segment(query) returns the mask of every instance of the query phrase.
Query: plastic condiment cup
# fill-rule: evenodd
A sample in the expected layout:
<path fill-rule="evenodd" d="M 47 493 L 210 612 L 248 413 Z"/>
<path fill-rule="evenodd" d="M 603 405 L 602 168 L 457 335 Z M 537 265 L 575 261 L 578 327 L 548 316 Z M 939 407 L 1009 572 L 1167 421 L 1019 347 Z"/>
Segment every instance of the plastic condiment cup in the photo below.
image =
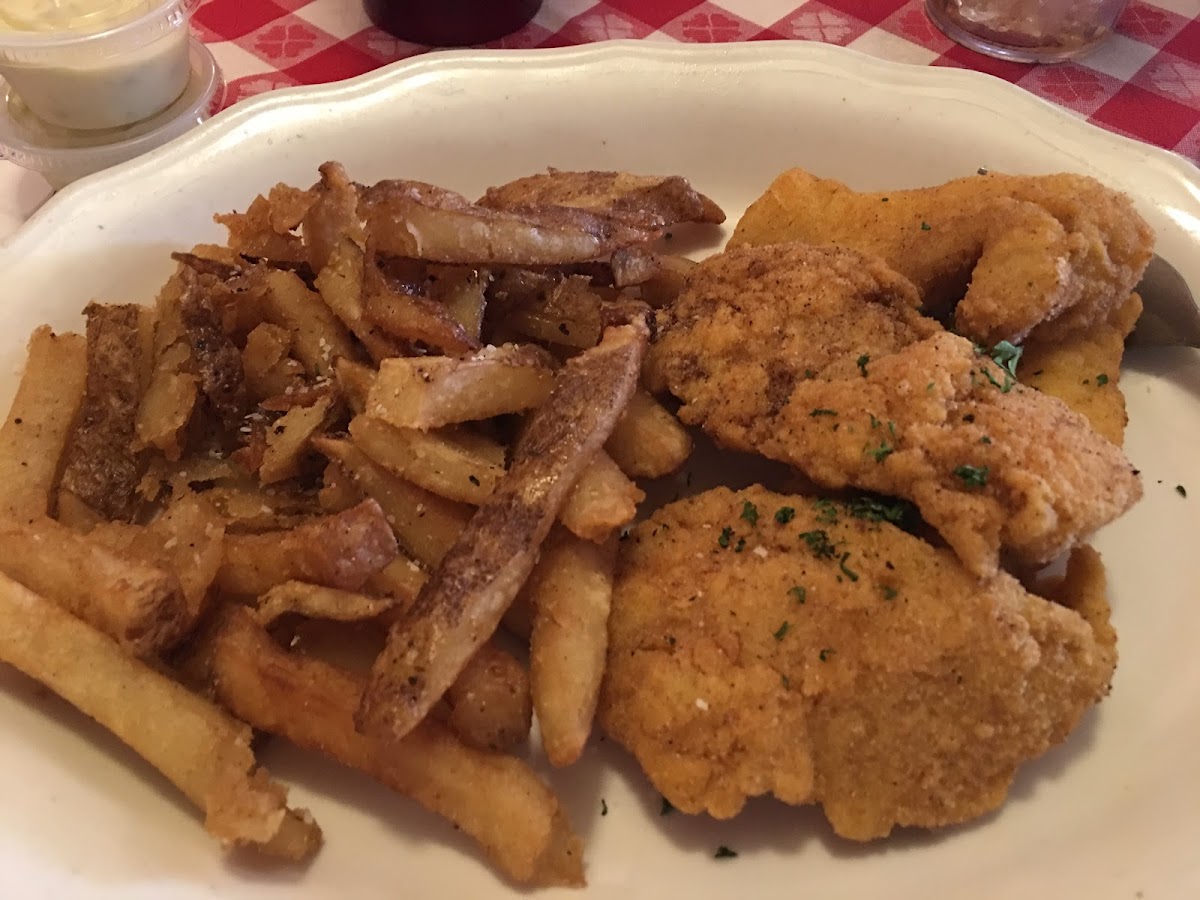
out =
<path fill-rule="evenodd" d="M 116 128 L 152 117 L 171 105 L 183 92 L 189 80 L 188 21 L 200 0 L 0 0 L 0 75 L 39 119 L 59 127 L 80 130 Z"/>
<path fill-rule="evenodd" d="M 210 117 L 221 107 L 224 97 L 224 82 L 213 55 L 201 41 L 192 38 L 189 45 L 189 74 L 183 93 L 162 112 L 139 122 L 114 129 L 82 131 L 66 129 L 41 121 L 11 87 L 0 81 L 0 156 L 21 166 L 38 172 L 56 189 L 84 176 L 128 160 L 156 148 L 181 135 Z"/>

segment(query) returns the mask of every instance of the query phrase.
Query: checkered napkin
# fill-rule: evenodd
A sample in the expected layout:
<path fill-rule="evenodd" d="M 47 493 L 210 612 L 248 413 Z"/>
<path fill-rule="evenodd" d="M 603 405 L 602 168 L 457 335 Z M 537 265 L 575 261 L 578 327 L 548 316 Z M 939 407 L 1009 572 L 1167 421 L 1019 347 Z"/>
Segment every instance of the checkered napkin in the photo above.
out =
<path fill-rule="evenodd" d="M 1174 150 L 1200 163 L 1200 2 L 1196 0 L 1133 0 L 1120 21 L 1117 33 L 1104 47 L 1081 62 L 1038 67 L 987 58 L 954 44 L 929 22 L 921 0 L 726 0 L 722 4 L 684 0 L 546 0 L 539 14 L 523 29 L 486 47 L 519 49 L 568 46 L 616 38 L 698 43 L 755 40 L 810 40 L 847 46 L 881 58 L 907 63 L 976 69 L 1006 79 L 1106 129 Z M 427 47 L 400 41 L 370 25 L 359 0 L 206 0 L 195 16 L 193 27 L 216 55 L 228 82 L 227 104 L 276 87 L 328 82 L 351 77 L 426 51 Z"/>

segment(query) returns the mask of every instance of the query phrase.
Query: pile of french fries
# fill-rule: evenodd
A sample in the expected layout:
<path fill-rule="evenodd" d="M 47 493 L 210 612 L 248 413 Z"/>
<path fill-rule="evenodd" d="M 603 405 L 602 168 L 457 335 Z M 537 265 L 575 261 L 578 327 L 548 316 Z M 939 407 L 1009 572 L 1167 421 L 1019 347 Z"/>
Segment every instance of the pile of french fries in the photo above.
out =
<path fill-rule="evenodd" d="M 90 304 L 85 335 L 36 330 L 14 402 L 0 433 L 0 659 L 41 682 L 107 728 L 165 775 L 203 814 L 206 829 L 226 846 L 249 846 L 286 860 L 308 860 L 323 842 L 319 826 L 255 760 L 253 731 L 269 732 L 360 770 L 462 828 L 509 879 L 534 886 L 583 883 L 582 848 L 556 796 L 516 753 L 529 741 L 534 712 L 545 755 L 555 767 L 575 763 L 588 740 L 604 667 L 617 531 L 632 521 L 644 495 L 633 479 L 665 476 L 684 463 L 692 444 L 675 418 L 638 384 L 654 310 L 678 294 L 691 264 L 648 247 L 676 224 L 721 222 L 723 213 L 682 179 L 553 171 L 492 189 L 478 202 L 417 182 L 352 183 L 338 163 L 326 163 L 308 190 L 278 185 L 243 212 L 219 216 L 230 241 L 177 254 L 178 267 L 151 306 Z"/>

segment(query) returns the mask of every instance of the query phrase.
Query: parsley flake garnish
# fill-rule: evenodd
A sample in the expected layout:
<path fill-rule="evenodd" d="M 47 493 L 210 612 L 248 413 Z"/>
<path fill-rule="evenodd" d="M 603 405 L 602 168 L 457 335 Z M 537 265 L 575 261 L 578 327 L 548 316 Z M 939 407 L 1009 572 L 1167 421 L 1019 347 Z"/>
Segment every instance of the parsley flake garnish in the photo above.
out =
<path fill-rule="evenodd" d="M 1014 381 L 1011 375 L 1005 370 L 1005 381 L 1002 383 L 996 380 L 988 368 L 986 366 L 982 368 L 983 374 L 991 384 L 1003 393 L 1007 393 L 1011 391 Z M 975 375 L 972 371 L 972 379 Z"/>
<path fill-rule="evenodd" d="M 1096 382 L 1097 386 L 1103 386 L 1108 383 L 1109 379 L 1106 373 L 1101 373 L 1096 376 Z"/>
<path fill-rule="evenodd" d="M 797 604 L 803 605 L 806 601 L 807 592 L 805 587 L 801 586 L 795 586 L 788 590 L 788 594 L 794 598 Z"/>
<path fill-rule="evenodd" d="M 894 588 L 890 586 L 884 585 L 881 589 L 884 599 L 888 601 L 894 600 L 898 595 L 898 591 Z"/>
<path fill-rule="evenodd" d="M 836 550 L 834 543 L 830 540 L 826 530 L 814 530 L 801 533 L 800 537 L 804 540 L 812 554 L 820 559 L 830 559 L 834 557 Z"/>
<path fill-rule="evenodd" d="M 725 845 L 720 845 L 714 853 L 714 859 L 729 859 L 738 857 L 738 853 Z"/>
<path fill-rule="evenodd" d="M 991 444 L 992 442 L 991 438 L 985 435 L 980 438 L 980 444 Z"/>
<path fill-rule="evenodd" d="M 1187 491 L 1183 485 L 1176 485 L 1175 490 L 1180 496 L 1186 498 L 1187 496 Z"/>
<path fill-rule="evenodd" d="M 790 689 L 790 678 L 785 674 L 781 674 L 781 683 L 784 689 Z"/>
<path fill-rule="evenodd" d="M 813 506 L 817 513 L 816 520 L 822 524 L 835 524 L 837 521 L 837 508 L 833 501 L 826 499 L 818 499 L 813 502 Z"/>
<path fill-rule="evenodd" d="M 777 510 L 774 515 L 775 521 L 779 524 L 786 524 L 794 518 L 795 514 L 795 508 L 785 506 Z"/>
<path fill-rule="evenodd" d="M 858 573 L 847 567 L 846 563 L 850 555 L 850 552 L 844 552 L 841 556 L 839 562 L 839 568 L 852 582 L 856 582 L 859 578 Z"/>
<path fill-rule="evenodd" d="M 873 414 L 869 414 L 870 425 L 872 429 L 876 429 L 880 426 L 880 422 Z"/>
<path fill-rule="evenodd" d="M 728 548 L 733 532 L 732 527 L 727 526 L 722 529 L 717 541 L 718 545 L 722 548 Z"/>
<path fill-rule="evenodd" d="M 880 463 L 888 456 L 894 452 L 894 448 L 886 442 L 881 442 L 879 447 L 874 449 L 868 449 L 868 453 L 874 456 L 876 462 Z"/>
<path fill-rule="evenodd" d="M 737 542 L 734 548 L 734 553 L 741 553 L 745 548 L 746 544 L 746 540 L 744 537 L 740 537 Z"/>
<path fill-rule="evenodd" d="M 810 417 L 831 416 L 835 416 L 838 414 L 835 410 L 823 408 L 815 408 L 810 413 Z"/>
<path fill-rule="evenodd" d="M 790 623 L 785 620 L 773 634 L 773 636 L 777 641 L 781 641 L 787 634 L 790 628 Z"/>
<path fill-rule="evenodd" d="M 1015 345 L 1008 341 L 1001 341 L 992 348 L 989 354 L 993 360 L 1015 378 L 1017 365 L 1023 352 L 1023 348 Z"/>
<path fill-rule="evenodd" d="M 755 504 L 749 501 L 744 501 L 743 507 L 741 513 L 740 518 L 747 521 L 753 526 L 757 524 L 758 518 L 758 512 Z"/>
<path fill-rule="evenodd" d="M 820 662 L 826 662 L 836 652 L 831 648 L 822 648 L 818 654 Z"/>
<path fill-rule="evenodd" d="M 961 465 L 953 470 L 953 474 L 960 478 L 967 487 L 986 487 L 988 474 L 989 470 L 987 466 L 978 467 L 967 465 Z"/>
<path fill-rule="evenodd" d="M 931 227 L 926 221 L 922 221 L 920 226 L 922 231 L 930 231 Z"/>
<path fill-rule="evenodd" d="M 867 354 L 862 354 L 856 359 L 856 364 L 864 378 L 868 375 L 867 366 L 870 360 L 870 356 Z"/>
<path fill-rule="evenodd" d="M 665 816 L 669 815 L 675 811 L 675 808 L 665 796 L 661 798 L 660 816 Z"/>
<path fill-rule="evenodd" d="M 889 498 L 879 498 L 864 495 L 853 499 L 845 503 L 846 512 L 853 517 L 874 522 L 885 521 L 895 524 L 899 524 L 913 512 L 913 506 L 906 501 Z"/>

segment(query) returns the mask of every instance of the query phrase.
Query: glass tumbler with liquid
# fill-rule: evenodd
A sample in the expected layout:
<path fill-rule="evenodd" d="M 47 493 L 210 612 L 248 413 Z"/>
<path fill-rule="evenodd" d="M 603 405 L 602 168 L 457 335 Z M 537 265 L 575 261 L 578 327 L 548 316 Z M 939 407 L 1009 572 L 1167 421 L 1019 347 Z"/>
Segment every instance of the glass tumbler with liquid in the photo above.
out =
<path fill-rule="evenodd" d="M 927 11 L 933 23 L 956 42 L 987 55 L 1016 62 L 1043 63 L 1066 61 L 1083 55 L 1095 49 L 1111 34 L 1129 0 L 926 0 Z"/>

